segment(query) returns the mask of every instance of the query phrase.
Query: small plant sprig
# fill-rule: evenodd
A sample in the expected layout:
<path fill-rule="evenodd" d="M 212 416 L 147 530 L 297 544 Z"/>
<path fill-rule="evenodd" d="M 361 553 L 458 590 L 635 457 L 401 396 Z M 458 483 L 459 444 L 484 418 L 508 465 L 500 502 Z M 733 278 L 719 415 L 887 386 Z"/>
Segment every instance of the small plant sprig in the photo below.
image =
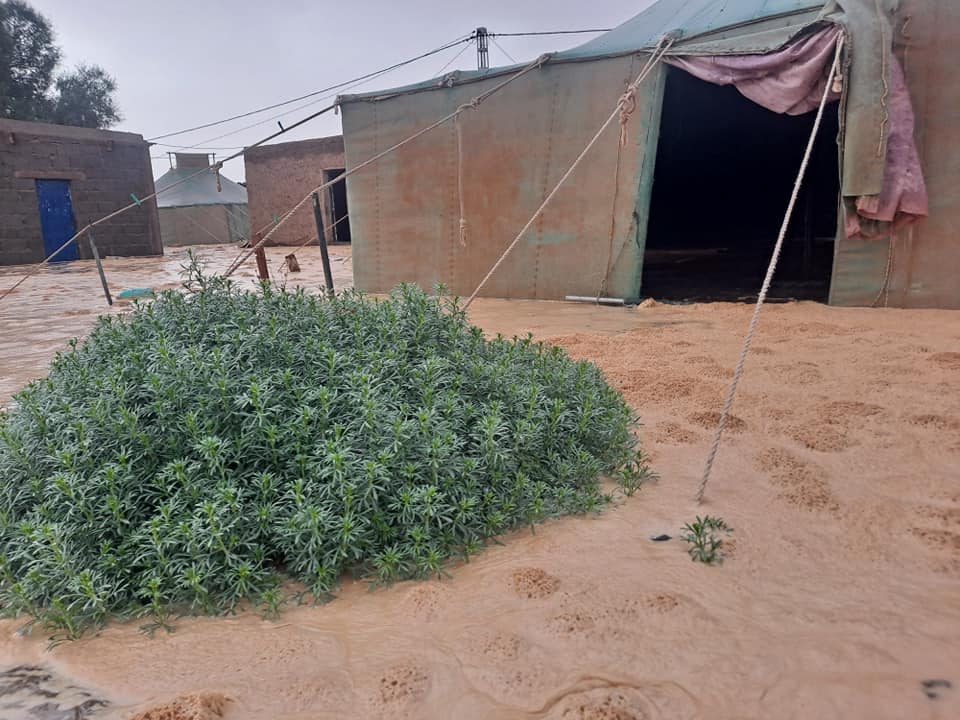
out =
<path fill-rule="evenodd" d="M 185 614 L 220 614 L 253 605 L 274 618 L 289 601 L 329 599 L 344 572 L 382 583 L 443 575 L 449 557 L 467 559 L 509 529 L 532 526 L 558 515 L 601 511 L 611 500 L 598 479 L 613 477 L 628 496 L 653 476 L 635 438 L 636 416 L 593 364 L 573 361 L 563 351 L 526 338 L 489 340 L 468 322 L 459 302 L 440 291 L 432 297 L 414 286 L 399 286 L 387 300 L 371 300 L 349 291 L 332 298 L 263 283 L 254 293 L 203 272 L 197 257 L 189 256 L 182 292 L 166 291 L 124 316 L 103 317 L 85 340 L 73 342 L 51 365 L 49 376 L 21 390 L 9 412 L 0 412 L 0 613 L 31 616 L 56 638 L 73 638 L 116 617 L 146 617 L 145 631 L 171 628 L 171 620 Z"/>
<path fill-rule="evenodd" d="M 693 561 L 700 562 L 710 565 L 723 563 L 724 555 L 721 549 L 723 545 L 723 538 L 717 537 L 719 533 L 729 534 L 732 530 L 722 519 L 707 515 L 702 518 L 697 516 L 694 522 L 685 524 L 680 538 L 688 544 L 688 553 Z"/>
<path fill-rule="evenodd" d="M 624 496 L 631 497 L 647 483 L 657 481 L 660 477 L 650 468 L 648 456 L 641 450 L 637 450 L 635 456 L 621 468 L 616 477 L 617 483 Z"/>

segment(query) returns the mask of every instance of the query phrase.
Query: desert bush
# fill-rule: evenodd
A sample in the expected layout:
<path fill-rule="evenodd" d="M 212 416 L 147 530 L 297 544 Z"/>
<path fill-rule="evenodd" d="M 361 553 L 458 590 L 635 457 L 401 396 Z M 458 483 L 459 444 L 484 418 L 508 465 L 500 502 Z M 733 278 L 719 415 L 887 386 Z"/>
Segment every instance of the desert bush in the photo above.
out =
<path fill-rule="evenodd" d="M 720 564 L 724 561 L 723 540 L 719 533 L 729 534 L 733 531 L 722 518 L 707 515 L 702 518 L 698 515 L 694 522 L 685 524 L 682 530 L 681 539 L 688 544 L 688 553 L 693 561 L 711 565 Z"/>
<path fill-rule="evenodd" d="M 113 616 L 152 615 L 154 624 L 166 625 L 173 613 L 223 613 L 248 600 L 275 612 L 290 594 L 288 579 L 300 581 L 307 597 L 327 597 L 345 571 L 381 582 L 439 574 L 450 556 L 468 557 L 493 536 L 561 514 L 597 511 L 610 499 L 598 482 L 603 475 L 619 478 L 630 493 L 648 473 L 632 432 L 636 417 L 593 364 L 571 361 L 562 350 L 525 339 L 485 339 L 453 298 L 402 285 L 383 301 L 348 292 L 331 299 L 265 285 L 255 293 L 204 275 L 194 264 L 182 292 L 167 291 L 124 316 L 102 316 L 89 336 L 55 357 L 47 377 L 26 387 L 0 420 L 0 603 L 5 614 L 29 614 L 59 637 L 73 637 Z"/>

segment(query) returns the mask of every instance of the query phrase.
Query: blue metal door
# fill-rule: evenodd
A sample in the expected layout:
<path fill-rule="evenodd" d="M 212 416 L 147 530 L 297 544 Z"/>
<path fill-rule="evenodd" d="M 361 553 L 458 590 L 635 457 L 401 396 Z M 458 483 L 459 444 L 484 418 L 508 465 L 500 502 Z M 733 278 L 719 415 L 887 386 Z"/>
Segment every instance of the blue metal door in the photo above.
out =
<path fill-rule="evenodd" d="M 45 256 L 51 255 L 75 234 L 75 224 L 70 193 L 69 180 L 51 180 L 37 179 L 36 188 Z M 52 263 L 79 259 L 77 242 L 73 242 L 50 259 Z"/>

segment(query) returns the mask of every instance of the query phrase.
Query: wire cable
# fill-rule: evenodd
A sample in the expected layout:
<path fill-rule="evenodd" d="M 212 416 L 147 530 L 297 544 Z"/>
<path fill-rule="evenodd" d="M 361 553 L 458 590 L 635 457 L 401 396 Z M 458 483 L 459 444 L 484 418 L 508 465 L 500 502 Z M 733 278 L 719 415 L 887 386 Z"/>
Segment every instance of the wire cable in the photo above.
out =
<path fill-rule="evenodd" d="M 473 33 L 467 36 L 463 36 L 440 47 L 417 56 L 367 74 L 339 83 L 287 100 L 233 116 L 228 118 L 195 126 L 182 130 L 163 134 L 148 138 L 148 142 L 159 140 L 227 123 L 298 102 L 370 78 L 412 63 L 424 58 L 431 56 L 462 43 L 470 42 L 473 38 Z"/>
<path fill-rule="evenodd" d="M 461 56 L 465 51 L 471 47 L 471 44 L 467 44 L 457 53 L 436 73 L 432 76 L 435 78 L 443 74 L 445 70 Z"/>
<path fill-rule="evenodd" d="M 190 146 L 171 146 L 184 150 L 213 148 L 207 144 L 268 123 L 303 109 L 311 107 L 324 100 L 334 97 L 344 90 L 349 90 L 369 82 L 390 72 L 395 68 L 391 67 L 357 81 L 343 86 L 335 93 L 330 93 L 297 107 L 244 126 L 213 137 Z M 454 59 L 470 47 L 470 43 L 466 42 L 461 50 Z M 235 148 L 223 148 L 226 149 L 238 149 L 240 145 Z M 473 39 L 468 37 L 468 41 Z"/>
<path fill-rule="evenodd" d="M 512 62 L 515 64 L 518 64 L 518 61 L 509 54 L 497 41 L 495 37 L 491 37 L 491 40 L 496 47 Z"/>
<path fill-rule="evenodd" d="M 567 30 L 551 31 L 525 32 L 499 33 L 489 33 L 487 37 L 519 37 L 540 36 L 580 34 L 611 32 L 612 28 L 599 28 L 597 29 Z"/>
<path fill-rule="evenodd" d="M 352 175 L 436 128 L 457 117 L 467 110 L 476 108 L 484 101 L 511 83 L 535 69 L 542 67 L 551 58 L 550 54 L 544 54 L 514 74 L 510 75 L 503 81 L 475 97 L 444 117 L 407 137 L 388 148 L 347 170 L 336 178 L 328 181 L 313 189 L 281 217 L 271 230 L 225 271 L 223 276 L 228 277 L 240 267 L 256 250 L 267 242 L 274 232 L 311 199 L 312 194 L 345 180 Z"/>

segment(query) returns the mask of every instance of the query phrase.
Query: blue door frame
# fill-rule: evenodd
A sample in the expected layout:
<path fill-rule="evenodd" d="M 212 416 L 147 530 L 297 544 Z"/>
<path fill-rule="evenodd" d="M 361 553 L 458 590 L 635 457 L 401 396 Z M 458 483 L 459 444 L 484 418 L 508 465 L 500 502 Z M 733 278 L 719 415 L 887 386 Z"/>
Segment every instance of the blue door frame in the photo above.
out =
<path fill-rule="evenodd" d="M 36 189 L 45 256 L 51 255 L 75 234 L 75 223 L 70 192 L 69 181 L 36 179 Z M 78 245 L 74 242 L 57 253 L 55 257 L 50 258 L 50 262 L 61 262 L 79 259 Z"/>

